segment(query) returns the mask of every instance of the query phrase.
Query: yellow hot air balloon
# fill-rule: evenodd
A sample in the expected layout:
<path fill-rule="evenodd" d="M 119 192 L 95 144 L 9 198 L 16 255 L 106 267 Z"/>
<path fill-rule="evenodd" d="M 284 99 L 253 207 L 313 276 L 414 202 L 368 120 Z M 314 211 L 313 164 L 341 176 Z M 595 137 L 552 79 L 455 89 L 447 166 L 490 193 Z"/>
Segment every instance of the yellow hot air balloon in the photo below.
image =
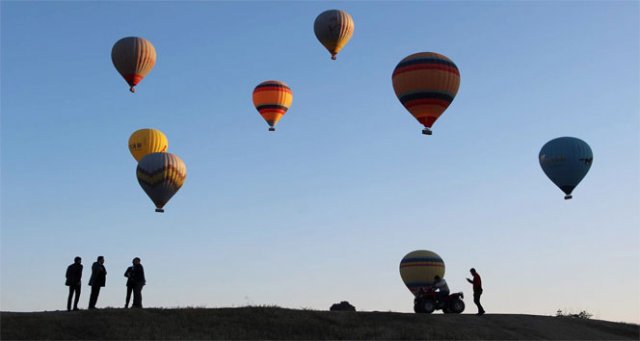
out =
<path fill-rule="evenodd" d="M 129 139 L 128 144 L 129 149 L 133 157 L 138 161 L 139 161 L 147 154 L 158 152 L 166 152 L 168 147 L 168 141 L 165 135 L 160 130 L 154 129 L 139 129 L 132 134 Z"/>
<path fill-rule="evenodd" d="M 160 152 L 161 153 L 152 153 L 145 156 L 139 161 L 136 173 L 138 181 L 141 186 L 156 206 L 156 212 L 164 212 L 163 208 L 166 204 L 181 187 L 186 179 L 187 171 L 184 162 L 177 156 L 173 154 Z"/>
<path fill-rule="evenodd" d="M 404 256 L 400 263 L 399 269 L 401 277 L 408 289 L 415 295 L 420 288 L 424 288 L 433 285 L 435 276 L 437 275 L 444 279 L 445 269 L 445 265 L 441 257 L 434 252 L 426 250 L 417 250 L 411 252 Z"/>
<path fill-rule="evenodd" d="M 130 91 L 135 92 L 134 87 L 149 73 L 156 63 L 156 52 L 154 46 L 146 39 L 138 37 L 125 37 L 116 42 L 113 47 L 111 55 L 114 66 L 130 86 Z"/>
<path fill-rule="evenodd" d="M 335 60 L 338 53 L 348 42 L 352 37 L 354 29 L 354 22 L 352 18 L 347 12 L 339 10 L 327 10 L 319 15 L 315 20 L 314 25 L 314 32 L 317 38 L 321 43 L 332 55 L 331 59 Z"/>
<path fill-rule="evenodd" d="M 393 88 L 398 98 L 402 104 L 420 123 L 424 125 L 423 134 L 429 135 L 433 134 L 430 129 L 435 122 L 449 106 L 457 94 L 460 83 L 460 73 L 455 63 L 445 56 L 437 53 L 424 52 L 413 54 L 403 59 L 395 68 L 392 75 Z"/>
<path fill-rule="evenodd" d="M 287 111 L 291 105 L 293 97 L 291 89 L 283 82 L 279 81 L 272 80 L 263 82 L 256 86 L 253 92 L 253 101 L 254 105 L 260 114 L 268 124 L 270 126 L 269 131 L 275 131 L 275 126 L 277 123 Z"/>

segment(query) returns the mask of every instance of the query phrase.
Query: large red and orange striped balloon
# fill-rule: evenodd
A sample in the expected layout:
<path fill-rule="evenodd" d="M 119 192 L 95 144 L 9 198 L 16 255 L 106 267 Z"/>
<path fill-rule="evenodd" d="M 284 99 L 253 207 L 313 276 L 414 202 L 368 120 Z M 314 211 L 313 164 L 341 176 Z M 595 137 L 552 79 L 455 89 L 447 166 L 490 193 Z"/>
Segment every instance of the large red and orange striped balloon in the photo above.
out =
<path fill-rule="evenodd" d="M 260 114 L 268 124 L 270 126 L 269 131 L 275 131 L 275 126 L 277 123 L 287 111 L 291 105 L 293 96 L 290 88 L 285 83 L 280 81 L 271 80 L 263 82 L 256 86 L 253 92 L 253 101 L 254 105 Z"/>
<path fill-rule="evenodd" d="M 113 47 L 111 55 L 114 66 L 130 86 L 130 91 L 135 92 L 134 87 L 149 73 L 156 63 L 156 52 L 154 46 L 146 39 L 138 37 L 125 37 L 116 42 Z"/>
<path fill-rule="evenodd" d="M 327 10 L 320 14 L 316 19 L 314 23 L 314 32 L 317 38 L 321 43 L 331 54 L 334 61 L 338 53 L 348 42 L 352 37 L 354 30 L 354 22 L 351 16 L 347 12 L 339 10 Z"/>
<path fill-rule="evenodd" d="M 402 60 L 395 68 L 392 75 L 392 81 L 395 93 L 402 104 L 424 127 L 423 134 L 431 135 L 430 129 L 435 122 L 449 106 L 457 94 L 460 83 L 460 74 L 458 68 L 450 59 L 443 55 L 431 52 L 423 52 L 410 55 Z"/>

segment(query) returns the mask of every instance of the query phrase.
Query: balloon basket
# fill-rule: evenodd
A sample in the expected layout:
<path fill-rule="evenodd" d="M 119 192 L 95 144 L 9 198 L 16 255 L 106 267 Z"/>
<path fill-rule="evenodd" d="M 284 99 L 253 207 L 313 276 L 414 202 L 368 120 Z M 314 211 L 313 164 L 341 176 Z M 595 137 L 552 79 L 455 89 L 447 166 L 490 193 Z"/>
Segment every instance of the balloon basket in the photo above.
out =
<path fill-rule="evenodd" d="M 572 195 L 567 195 L 563 198 L 566 200 L 572 199 Z"/>
<path fill-rule="evenodd" d="M 267 130 L 271 131 L 275 131 L 275 128 L 273 127 L 271 127 Z"/>
<path fill-rule="evenodd" d="M 160 213 L 164 213 L 164 209 L 160 208 L 156 208 L 155 211 L 156 212 Z"/>
<path fill-rule="evenodd" d="M 432 135 L 432 131 L 428 128 L 425 127 L 422 131 L 422 134 L 427 135 Z"/>

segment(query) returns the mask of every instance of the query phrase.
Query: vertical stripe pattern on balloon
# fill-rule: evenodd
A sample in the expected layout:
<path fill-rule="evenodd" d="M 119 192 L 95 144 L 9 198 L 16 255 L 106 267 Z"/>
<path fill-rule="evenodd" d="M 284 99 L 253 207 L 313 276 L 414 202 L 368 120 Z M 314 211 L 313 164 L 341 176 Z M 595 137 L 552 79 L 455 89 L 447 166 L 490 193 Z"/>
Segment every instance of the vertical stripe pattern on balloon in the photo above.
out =
<path fill-rule="evenodd" d="M 338 10 L 328 10 L 318 15 L 314 23 L 314 32 L 317 38 L 321 43 L 332 55 L 332 59 L 336 60 L 336 56 L 349 41 L 353 34 L 355 26 L 351 15 L 344 11 Z"/>
<path fill-rule="evenodd" d="M 132 92 L 134 92 L 134 87 L 151 71 L 155 64 L 157 56 L 154 46 L 146 39 L 138 37 L 127 37 L 121 39 L 113 45 L 111 56 L 114 66 L 129 85 Z"/>

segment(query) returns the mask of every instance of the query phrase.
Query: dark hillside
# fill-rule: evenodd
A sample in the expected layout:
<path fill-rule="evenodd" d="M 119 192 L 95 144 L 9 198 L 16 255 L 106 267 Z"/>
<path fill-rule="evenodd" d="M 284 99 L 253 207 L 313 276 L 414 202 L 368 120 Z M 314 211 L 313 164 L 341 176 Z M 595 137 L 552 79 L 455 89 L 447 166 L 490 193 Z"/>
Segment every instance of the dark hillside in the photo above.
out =
<path fill-rule="evenodd" d="M 562 317 L 490 314 L 479 317 L 471 314 L 453 315 L 435 314 L 431 315 L 383 312 L 336 312 L 288 309 L 268 307 L 248 307 L 244 308 L 200 309 L 147 309 L 141 310 L 107 309 L 92 311 L 64 312 L 1 313 L 1 340 L 20 339 L 120 339 L 240 339 L 245 340 L 286 339 L 422 339 L 426 340 L 441 339 L 467 340 L 488 339 L 540 339 L 639 340 L 640 327 L 636 325 L 595 320 L 584 320 Z"/>

